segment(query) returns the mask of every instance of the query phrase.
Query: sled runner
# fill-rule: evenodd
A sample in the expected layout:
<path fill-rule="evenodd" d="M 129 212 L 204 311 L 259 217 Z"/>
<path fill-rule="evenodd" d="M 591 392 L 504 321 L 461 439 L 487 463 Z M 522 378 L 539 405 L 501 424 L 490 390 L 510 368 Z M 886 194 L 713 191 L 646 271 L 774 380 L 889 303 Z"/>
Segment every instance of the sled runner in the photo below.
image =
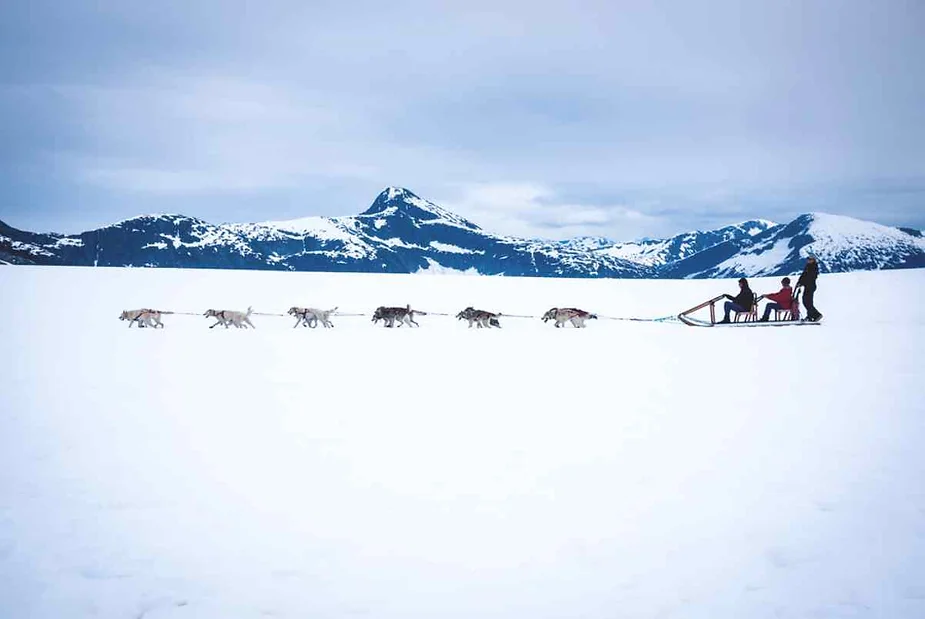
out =
<path fill-rule="evenodd" d="M 716 304 L 727 296 L 720 295 L 678 314 L 678 319 L 686 325 L 696 327 L 770 327 L 819 325 L 819 322 L 805 321 L 794 319 L 792 314 L 789 310 L 785 312 L 781 311 L 775 318 L 783 318 L 765 321 L 757 320 L 757 303 L 763 296 L 756 297 L 751 309 L 745 312 L 732 312 L 733 316 L 731 321 L 727 323 L 721 323 L 716 320 Z M 709 307 L 709 320 L 693 317 L 692 314 Z M 794 307 L 798 307 L 799 297 L 795 295 L 792 303 Z M 799 316 L 798 312 L 794 315 Z"/>

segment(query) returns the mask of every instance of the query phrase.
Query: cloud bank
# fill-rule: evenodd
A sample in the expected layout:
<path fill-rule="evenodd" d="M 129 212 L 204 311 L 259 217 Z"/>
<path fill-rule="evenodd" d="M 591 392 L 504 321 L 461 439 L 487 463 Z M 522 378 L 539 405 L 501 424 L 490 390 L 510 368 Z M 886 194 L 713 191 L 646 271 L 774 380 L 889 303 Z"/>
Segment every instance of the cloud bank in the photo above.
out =
<path fill-rule="evenodd" d="M 920 118 L 925 82 L 917 59 L 925 55 L 921 32 L 925 6 L 912 2 L 741 3 L 712 0 L 705 3 L 577 2 L 568 4 L 505 2 L 351 4 L 282 2 L 269 4 L 197 1 L 150 4 L 38 2 L 1 9 L 0 42 L 0 129 L 7 138 L 0 148 L 0 218 L 25 227 L 71 231 L 149 211 L 178 211 L 216 221 L 242 221 L 356 213 L 387 185 L 402 185 L 499 233 L 559 238 L 582 233 L 623 238 L 654 236 L 754 217 L 785 220 L 803 211 L 822 210 L 896 224 L 925 227 L 925 130 Z"/>

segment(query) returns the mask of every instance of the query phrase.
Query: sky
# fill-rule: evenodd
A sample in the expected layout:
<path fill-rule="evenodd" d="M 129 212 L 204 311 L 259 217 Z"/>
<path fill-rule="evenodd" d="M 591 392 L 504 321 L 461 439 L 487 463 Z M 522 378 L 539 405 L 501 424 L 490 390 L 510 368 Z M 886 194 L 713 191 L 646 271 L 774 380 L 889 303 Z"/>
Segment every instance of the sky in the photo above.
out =
<path fill-rule="evenodd" d="M 786 222 L 801 213 L 818 211 L 925 229 L 925 36 L 925 4 L 916 0 L 627 1 L 468 1 L 374 2 L 192 0 L 148 2 L 130 0 L 14 1 L 0 4 L 0 219 L 20 229 L 74 233 L 145 213 L 182 213 L 217 223 L 289 219 L 313 215 L 354 215 L 366 209 L 385 186 L 400 186 L 468 218 L 490 232 L 555 239 L 594 234 L 620 240 L 662 236 L 757 218 Z"/>

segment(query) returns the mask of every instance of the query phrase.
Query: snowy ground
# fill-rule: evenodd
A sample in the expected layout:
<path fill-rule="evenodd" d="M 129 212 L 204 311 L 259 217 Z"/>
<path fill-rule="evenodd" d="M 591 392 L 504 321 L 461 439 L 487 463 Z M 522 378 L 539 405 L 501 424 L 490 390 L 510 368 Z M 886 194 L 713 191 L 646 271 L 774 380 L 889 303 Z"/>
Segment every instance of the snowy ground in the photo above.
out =
<path fill-rule="evenodd" d="M 377 305 L 404 305 L 453 314 L 467 305 L 534 316 L 555 305 L 579 306 L 609 316 L 665 316 L 737 287 L 732 281 L 573 280 L 32 267 L 1 267 L 0 384 L 0 618 L 221 619 L 263 617 L 408 619 L 682 617 L 925 617 L 925 352 L 925 270 L 822 276 L 817 299 L 826 324 L 813 328 L 718 329 L 598 320 L 584 330 L 551 328 L 537 320 L 504 318 L 502 330 L 476 330 L 445 316 L 420 317 L 421 329 L 382 329 L 363 317 L 335 318 L 336 329 L 291 329 L 292 319 L 256 316 L 256 331 L 210 329 L 202 316 L 166 316 L 166 330 L 130 329 L 116 318 L 121 310 L 145 306 L 200 313 L 209 307 L 284 312 L 290 305 L 339 306 L 343 312 L 369 313 Z M 775 279 L 753 280 L 757 292 L 776 291 Z"/>

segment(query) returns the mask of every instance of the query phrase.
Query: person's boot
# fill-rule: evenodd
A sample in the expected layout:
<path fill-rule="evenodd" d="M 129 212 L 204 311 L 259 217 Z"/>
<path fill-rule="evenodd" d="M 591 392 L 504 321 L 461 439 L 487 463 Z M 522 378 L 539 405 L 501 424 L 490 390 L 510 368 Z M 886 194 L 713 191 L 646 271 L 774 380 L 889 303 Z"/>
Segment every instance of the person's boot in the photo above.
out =
<path fill-rule="evenodd" d="M 767 322 L 769 321 L 769 317 L 768 316 L 764 316 L 758 321 L 761 322 Z"/>
<path fill-rule="evenodd" d="M 717 323 L 718 324 L 729 324 L 730 322 L 729 318 L 727 317 L 725 317 L 725 318 Z"/>

